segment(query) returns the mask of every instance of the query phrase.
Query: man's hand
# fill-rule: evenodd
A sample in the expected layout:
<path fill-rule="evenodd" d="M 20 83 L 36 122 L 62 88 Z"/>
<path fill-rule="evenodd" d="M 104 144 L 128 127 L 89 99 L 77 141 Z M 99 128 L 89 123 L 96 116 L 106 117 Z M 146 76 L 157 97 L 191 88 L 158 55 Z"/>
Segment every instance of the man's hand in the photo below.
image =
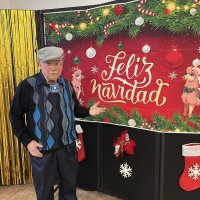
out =
<path fill-rule="evenodd" d="M 27 148 L 31 155 L 37 157 L 42 157 L 43 155 L 38 149 L 38 147 L 42 147 L 44 146 L 34 140 L 32 140 L 27 146 Z"/>
<path fill-rule="evenodd" d="M 105 112 L 106 108 L 102 108 L 98 107 L 98 106 L 100 102 L 101 101 L 98 102 L 91 107 L 90 106 L 89 114 L 92 116 L 94 116 Z"/>

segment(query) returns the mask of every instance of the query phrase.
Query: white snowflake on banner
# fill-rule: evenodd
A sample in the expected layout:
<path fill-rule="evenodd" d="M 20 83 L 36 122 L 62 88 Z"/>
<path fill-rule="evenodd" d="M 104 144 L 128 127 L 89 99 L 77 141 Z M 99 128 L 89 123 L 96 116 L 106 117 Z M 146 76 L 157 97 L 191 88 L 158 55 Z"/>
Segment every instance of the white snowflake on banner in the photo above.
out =
<path fill-rule="evenodd" d="M 120 174 L 125 178 L 127 178 L 131 177 L 132 173 L 132 168 L 126 163 L 122 164 L 120 166 Z"/>
<path fill-rule="evenodd" d="M 95 66 L 91 68 L 91 70 L 93 73 L 93 74 L 98 72 L 98 68 Z"/>
<path fill-rule="evenodd" d="M 168 74 L 170 75 L 167 77 L 171 78 L 171 80 L 178 78 L 177 77 L 177 75 L 174 71 Z"/>
<path fill-rule="evenodd" d="M 189 168 L 188 171 L 188 176 L 193 179 L 195 180 L 199 179 L 200 175 L 200 169 L 198 164 L 196 162 L 196 164 Z"/>
<path fill-rule="evenodd" d="M 197 50 L 200 54 L 200 46 Z"/>
<path fill-rule="evenodd" d="M 79 150 L 80 150 L 82 145 L 80 140 L 78 139 L 76 139 L 76 149 Z"/>
<path fill-rule="evenodd" d="M 71 54 L 71 50 L 69 48 L 67 52 L 68 55 Z"/>
<path fill-rule="evenodd" d="M 83 105 L 83 101 L 84 102 L 81 97 L 79 100 L 80 105 Z"/>

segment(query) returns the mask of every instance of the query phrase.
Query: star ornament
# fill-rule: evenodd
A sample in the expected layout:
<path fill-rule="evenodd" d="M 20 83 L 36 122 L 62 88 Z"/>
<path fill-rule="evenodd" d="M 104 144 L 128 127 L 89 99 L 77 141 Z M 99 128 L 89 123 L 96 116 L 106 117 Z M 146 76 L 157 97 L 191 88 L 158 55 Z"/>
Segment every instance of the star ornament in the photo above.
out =
<path fill-rule="evenodd" d="M 93 74 L 98 72 L 98 68 L 95 66 L 91 68 L 91 70 Z"/>
<path fill-rule="evenodd" d="M 171 80 L 176 79 L 178 74 L 177 75 L 174 71 L 168 74 L 170 75 L 168 76 Z"/>

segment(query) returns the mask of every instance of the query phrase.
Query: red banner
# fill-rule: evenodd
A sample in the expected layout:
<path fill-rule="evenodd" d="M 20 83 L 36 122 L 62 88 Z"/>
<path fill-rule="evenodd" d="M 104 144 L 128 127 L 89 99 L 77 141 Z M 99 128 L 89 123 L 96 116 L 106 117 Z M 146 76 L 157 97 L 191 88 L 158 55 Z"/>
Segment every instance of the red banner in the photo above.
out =
<path fill-rule="evenodd" d="M 66 59 L 63 74 L 66 78 L 72 80 L 73 68 L 75 67 L 82 70 L 84 77 L 81 81 L 81 89 L 80 100 L 85 106 L 92 98 L 96 101 L 100 101 L 108 107 L 115 105 L 129 112 L 135 108 L 145 117 L 150 118 L 155 111 L 167 117 L 171 117 L 176 112 L 184 113 L 184 106 L 181 97 L 185 83 L 183 77 L 186 73 L 186 68 L 194 63 L 199 53 L 197 50 L 200 45 L 200 38 L 196 37 L 191 34 L 179 34 L 173 35 L 166 31 L 162 30 L 152 31 L 151 28 L 146 28 L 134 39 L 129 38 L 126 33 L 111 37 L 105 41 L 101 47 L 97 46 L 95 40 L 91 39 L 81 39 L 71 42 L 65 43 L 61 45 L 64 49 L 66 53 Z M 193 113 L 200 114 L 199 107 L 195 107 Z"/>

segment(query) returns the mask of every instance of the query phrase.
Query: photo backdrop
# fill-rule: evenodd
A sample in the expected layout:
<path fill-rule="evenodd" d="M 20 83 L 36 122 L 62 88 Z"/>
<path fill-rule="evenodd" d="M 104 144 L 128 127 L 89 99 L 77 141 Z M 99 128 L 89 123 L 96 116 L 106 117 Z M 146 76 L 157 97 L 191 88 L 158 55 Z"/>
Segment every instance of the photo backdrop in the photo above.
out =
<path fill-rule="evenodd" d="M 151 123 L 155 123 L 155 115 L 162 116 L 164 120 L 173 120 L 174 116 L 179 116 L 178 118 L 183 121 L 182 130 L 192 130 L 186 128 L 186 124 L 198 131 L 199 129 L 199 122 L 200 106 L 196 103 L 192 115 L 188 117 L 188 113 L 184 113 L 184 105 L 181 97 L 183 93 L 183 88 L 186 82 L 183 77 L 186 73 L 186 69 L 190 66 L 197 68 L 195 88 L 196 93 L 195 102 L 199 102 L 198 89 L 199 85 L 198 78 L 200 71 L 198 67 L 200 63 L 200 28 L 198 27 L 199 7 L 199 1 L 162 1 L 145 0 L 141 1 L 135 1 L 81 10 L 52 12 L 44 13 L 44 29 L 45 41 L 47 46 L 54 45 L 64 48 L 66 59 L 64 65 L 63 76 L 72 81 L 75 90 L 79 90 L 78 97 L 81 104 L 86 106 L 98 101 L 108 108 L 108 116 L 99 119 L 106 122 L 115 122 L 112 118 L 123 117 L 124 124 L 138 125 L 142 126 L 142 122 L 147 121 Z M 138 116 L 145 120 L 140 121 L 135 120 Z M 75 75 L 81 79 L 74 80 L 73 76 Z M 138 112 L 136 116 L 131 116 L 134 112 Z M 186 91 L 187 95 L 192 92 Z M 177 129 L 175 125 L 172 129 Z"/>

